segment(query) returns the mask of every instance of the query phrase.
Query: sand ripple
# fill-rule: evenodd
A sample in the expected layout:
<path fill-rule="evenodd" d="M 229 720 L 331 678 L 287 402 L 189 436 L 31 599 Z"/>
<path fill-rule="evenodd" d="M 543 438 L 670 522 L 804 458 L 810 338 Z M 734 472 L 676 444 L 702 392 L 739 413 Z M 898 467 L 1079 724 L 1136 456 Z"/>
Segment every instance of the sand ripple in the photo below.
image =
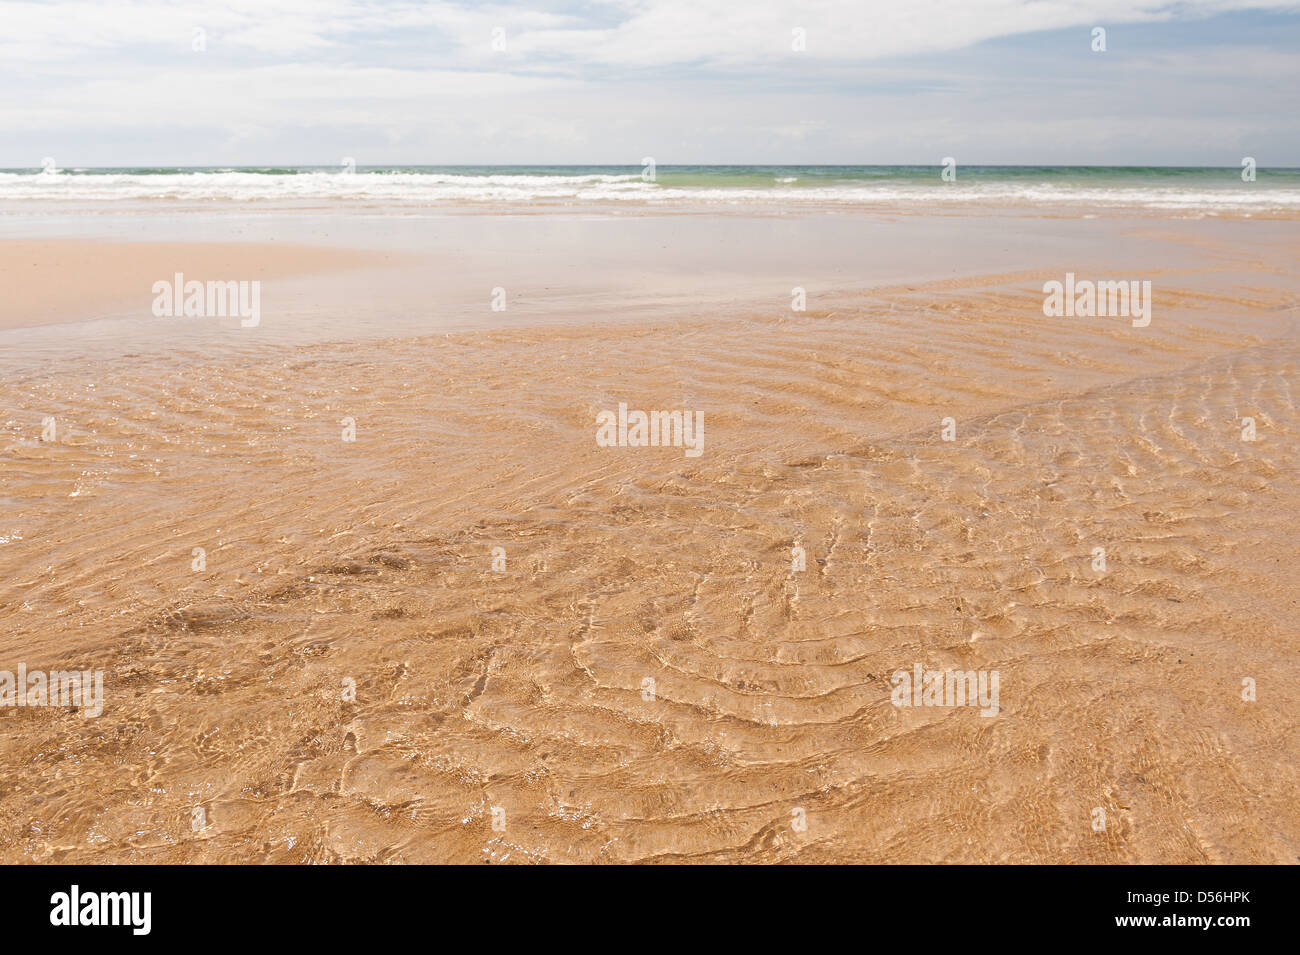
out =
<path fill-rule="evenodd" d="M 1295 544 L 1299 531 L 1296 302 L 1277 292 L 1170 290 L 1162 317 L 1145 331 L 1112 320 L 1045 320 L 1023 276 L 854 295 L 827 312 L 630 327 L 500 332 L 163 363 L 76 364 L 0 384 L 0 606 L 6 662 L 105 669 L 106 711 L 96 720 L 57 710 L 0 709 L 0 860 L 14 861 L 793 861 L 1282 862 L 1299 858 Z M 971 708 L 894 708 L 888 675 L 915 665 L 1001 671 L 1001 714 L 990 720 Z M 707 450 L 597 448 L 594 415 L 625 400 L 633 407 L 703 410 Z M 36 441 L 44 415 L 60 422 L 58 441 Z M 1242 702 L 1242 678 L 1258 681 L 1258 702 Z M 1241 418 L 1255 418 L 1258 441 L 1241 440 Z M 356 419 L 357 442 L 340 440 L 343 417 Z M 951 416 L 957 439 L 941 441 L 940 419 Z M 794 545 L 806 550 L 806 570 L 791 570 Z M 194 547 L 206 549 L 206 570 L 190 569 Z M 1094 807 L 1108 813 L 1105 832 L 1091 829 Z M 1106 549 L 1106 572 L 1093 570 L 1093 548 Z"/>

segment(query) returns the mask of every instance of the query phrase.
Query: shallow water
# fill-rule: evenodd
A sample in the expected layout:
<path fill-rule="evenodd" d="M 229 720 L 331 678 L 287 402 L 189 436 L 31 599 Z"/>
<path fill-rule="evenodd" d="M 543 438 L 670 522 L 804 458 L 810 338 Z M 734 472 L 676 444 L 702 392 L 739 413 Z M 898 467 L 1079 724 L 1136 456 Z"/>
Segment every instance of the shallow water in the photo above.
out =
<path fill-rule="evenodd" d="M 1300 531 L 1296 395 L 1300 290 L 1277 256 L 1287 234 L 1261 231 L 1256 246 L 1190 229 L 1177 234 L 1185 269 L 1158 275 L 1154 321 L 1043 318 L 1040 271 L 877 286 L 815 298 L 805 314 L 745 296 L 726 310 L 593 323 L 590 318 L 431 335 L 143 351 L 107 358 L 63 351 L 12 357 L 0 386 L 0 608 L 4 661 L 105 670 L 105 712 L 95 719 L 54 708 L 0 708 L 0 860 L 276 862 L 777 861 L 1291 862 L 1299 855 L 1295 543 Z M 595 415 L 618 406 L 702 411 L 706 449 L 597 447 Z M 1000 673 L 1000 709 L 893 706 L 890 675 L 917 665 Z M 60 422 L 56 441 L 38 440 L 46 415 Z M 1244 416 L 1256 419 L 1257 441 L 1240 439 Z M 1244 677 L 1258 681 L 1258 700 L 1241 700 Z"/>

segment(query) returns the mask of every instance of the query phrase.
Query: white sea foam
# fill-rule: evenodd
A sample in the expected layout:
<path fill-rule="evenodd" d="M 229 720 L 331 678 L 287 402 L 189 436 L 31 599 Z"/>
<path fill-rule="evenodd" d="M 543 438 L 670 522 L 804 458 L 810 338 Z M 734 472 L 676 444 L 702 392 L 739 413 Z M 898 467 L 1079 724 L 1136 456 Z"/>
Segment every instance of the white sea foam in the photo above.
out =
<path fill-rule="evenodd" d="M 976 181 L 929 184 L 908 176 L 799 186 L 797 177 L 785 177 L 764 188 L 751 185 L 683 185 L 644 181 L 639 174 L 466 174 L 405 171 L 350 173 L 315 171 L 287 175 L 223 170 L 152 174 L 110 173 L 86 175 L 0 172 L 0 201 L 91 203 L 206 202 L 213 201 L 301 203 L 332 202 L 426 206 L 466 204 L 529 205 L 606 204 L 788 206 L 818 205 L 860 207 L 997 205 L 1119 207 L 1208 212 L 1300 211 L 1300 187 L 1265 187 L 1256 184 L 1194 185 L 1061 184 L 1026 181 Z"/>

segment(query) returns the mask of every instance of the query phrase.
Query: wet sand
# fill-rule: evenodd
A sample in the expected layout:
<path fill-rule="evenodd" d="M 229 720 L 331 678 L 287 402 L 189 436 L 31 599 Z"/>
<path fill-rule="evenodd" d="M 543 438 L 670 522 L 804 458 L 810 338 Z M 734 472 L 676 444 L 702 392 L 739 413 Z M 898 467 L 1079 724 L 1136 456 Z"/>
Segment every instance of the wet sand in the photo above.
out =
<path fill-rule="evenodd" d="M 0 297 L 0 330 L 93 320 L 102 316 L 127 312 L 150 314 L 153 282 L 172 279 L 178 271 L 188 280 L 204 282 L 235 276 L 247 281 L 335 272 L 377 263 L 383 260 L 377 253 L 324 247 L 270 243 L 204 243 L 120 242 L 88 239 L 0 238 L 0 282 L 6 293 Z"/>
<path fill-rule="evenodd" d="M 581 307 L 563 308 L 570 282 L 497 315 L 478 291 L 478 326 L 351 337 L 304 306 L 297 337 L 242 338 L 228 324 L 193 326 L 165 350 L 147 317 L 114 326 L 113 349 L 91 350 L 95 324 L 62 327 L 60 341 L 10 331 L 0 363 L 0 667 L 103 669 L 104 713 L 94 719 L 54 707 L 0 708 L 0 862 L 1293 862 L 1300 858 L 1296 542 L 1300 535 L 1296 224 L 1159 222 L 1097 238 L 1090 223 L 1034 221 L 1059 243 L 997 251 L 951 242 L 937 265 L 925 239 L 878 257 L 915 263 L 915 281 L 864 262 L 860 274 L 830 267 L 831 246 L 790 251 L 790 273 L 814 274 L 807 312 L 790 311 L 790 278 L 732 251 L 733 272 L 648 265 L 613 279 L 569 259 L 570 274 L 590 276 Z M 1067 269 L 1154 282 L 1154 319 L 1044 318 L 1042 283 Z M 623 403 L 633 408 L 701 411 L 705 450 L 597 446 L 596 416 Z M 1000 673 L 1000 709 L 894 706 L 890 675 L 915 667 Z M 301 294 L 387 314 L 413 305 L 424 269 L 376 287 L 339 274 L 303 285 Z M 709 249 L 713 219 L 680 225 Z M 39 440 L 48 416 L 60 423 L 55 441 Z M 1242 441 L 1242 418 L 1255 419 L 1256 441 Z"/>

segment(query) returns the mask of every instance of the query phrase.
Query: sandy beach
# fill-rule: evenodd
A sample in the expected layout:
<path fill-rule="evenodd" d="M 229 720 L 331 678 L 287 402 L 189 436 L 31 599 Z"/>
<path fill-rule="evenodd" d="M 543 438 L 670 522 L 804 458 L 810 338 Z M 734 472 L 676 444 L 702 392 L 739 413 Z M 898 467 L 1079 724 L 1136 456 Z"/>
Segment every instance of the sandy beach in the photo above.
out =
<path fill-rule="evenodd" d="M 235 275 L 261 282 L 287 276 L 317 275 L 384 261 L 379 255 L 351 250 L 269 243 L 165 243 L 138 241 L 126 242 L 83 239 L 0 238 L 0 280 L 6 292 L 0 304 L 0 331 L 41 325 L 84 322 L 118 314 L 139 315 L 141 298 L 161 276 L 187 275 L 189 279 L 205 282 Z"/>
<path fill-rule="evenodd" d="M 0 862 L 785 862 L 1282 863 L 1300 859 L 1296 541 L 1300 534 L 1298 221 L 969 212 L 955 216 L 918 209 L 909 214 L 590 213 L 347 220 L 301 211 L 236 234 L 218 214 L 191 222 L 130 214 L 78 225 L 7 222 L 0 241 L 0 669 L 103 671 L 102 713 L 52 707 L 0 707 Z M 151 284 L 174 274 L 263 281 L 261 321 L 153 316 Z M 1066 274 L 1151 281 L 1150 318 L 1044 315 L 1044 284 Z M 701 446 L 601 446 L 596 423 L 621 407 L 700 415 Z M 996 714 L 971 706 L 898 706 L 896 673 L 997 671 Z"/>

